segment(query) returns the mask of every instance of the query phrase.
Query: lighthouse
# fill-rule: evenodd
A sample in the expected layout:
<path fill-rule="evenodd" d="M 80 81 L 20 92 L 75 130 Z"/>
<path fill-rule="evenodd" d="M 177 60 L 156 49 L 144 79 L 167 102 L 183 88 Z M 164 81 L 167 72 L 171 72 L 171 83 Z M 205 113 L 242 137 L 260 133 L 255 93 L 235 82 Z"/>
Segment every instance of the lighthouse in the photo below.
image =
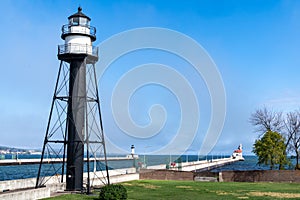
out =
<path fill-rule="evenodd" d="M 104 157 L 108 182 L 109 184 L 109 180 L 103 129 L 100 108 L 100 103 L 96 78 L 95 65 L 98 60 L 98 47 L 94 47 L 93 43 L 96 39 L 96 28 L 90 25 L 91 19 L 82 12 L 82 8 L 80 6 L 76 13 L 68 17 L 68 24 L 62 26 L 61 38 L 64 40 L 64 44 L 58 46 L 58 52 L 57 56 L 60 61 L 60 65 L 47 127 L 43 148 L 42 156 L 39 169 L 36 186 L 39 187 L 45 184 L 45 177 L 47 173 L 54 172 L 54 175 L 61 174 L 60 182 L 64 182 L 64 174 L 66 181 L 66 190 L 71 191 L 83 191 L 90 188 L 90 158 L 96 160 L 101 155 Z M 61 159 L 62 166 L 58 167 L 54 164 L 49 171 L 49 166 L 45 166 L 43 160 L 46 156 L 55 159 Z M 87 178 L 84 180 L 84 168 L 87 168 Z"/>

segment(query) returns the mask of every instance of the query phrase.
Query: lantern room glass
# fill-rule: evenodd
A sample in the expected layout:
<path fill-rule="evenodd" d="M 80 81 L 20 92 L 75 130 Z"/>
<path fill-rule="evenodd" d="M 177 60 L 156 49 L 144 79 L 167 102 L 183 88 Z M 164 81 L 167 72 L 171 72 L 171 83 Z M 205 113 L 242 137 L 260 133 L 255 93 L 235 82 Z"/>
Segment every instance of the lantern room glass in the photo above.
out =
<path fill-rule="evenodd" d="M 73 17 L 75 18 L 71 18 L 69 21 L 70 26 L 71 25 L 75 25 L 75 26 L 79 25 L 79 17 Z"/>
<path fill-rule="evenodd" d="M 69 25 L 74 26 L 79 26 L 77 25 L 84 26 L 89 26 L 89 20 L 87 18 L 81 17 L 73 17 L 75 18 L 71 18 L 69 21 Z"/>
<path fill-rule="evenodd" d="M 86 18 L 80 17 L 79 20 L 79 24 L 83 26 L 88 26 L 89 24 L 89 20 Z"/>

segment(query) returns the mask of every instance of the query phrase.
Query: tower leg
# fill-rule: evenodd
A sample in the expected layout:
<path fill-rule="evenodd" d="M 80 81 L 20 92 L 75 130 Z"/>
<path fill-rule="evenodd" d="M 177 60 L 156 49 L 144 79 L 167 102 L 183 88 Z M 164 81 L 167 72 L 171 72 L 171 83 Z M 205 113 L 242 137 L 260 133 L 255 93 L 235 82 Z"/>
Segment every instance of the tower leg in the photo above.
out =
<path fill-rule="evenodd" d="M 53 98 L 50 111 L 49 118 L 48 122 L 45 136 L 44 141 L 42 152 L 42 154 L 39 166 L 37 178 L 36 182 L 36 186 L 35 187 L 37 188 L 43 185 L 42 176 L 41 174 L 43 161 L 46 151 L 46 147 L 48 140 L 49 133 L 51 120 L 52 115 L 55 105 L 55 99 L 59 84 L 59 81 L 61 73 L 63 66 L 63 62 L 61 61 L 60 65 L 56 82 L 55 87 Z M 65 151 L 63 151 L 63 157 L 65 157 Z M 63 167 L 62 170 L 62 174 L 64 174 L 63 171 Z"/>

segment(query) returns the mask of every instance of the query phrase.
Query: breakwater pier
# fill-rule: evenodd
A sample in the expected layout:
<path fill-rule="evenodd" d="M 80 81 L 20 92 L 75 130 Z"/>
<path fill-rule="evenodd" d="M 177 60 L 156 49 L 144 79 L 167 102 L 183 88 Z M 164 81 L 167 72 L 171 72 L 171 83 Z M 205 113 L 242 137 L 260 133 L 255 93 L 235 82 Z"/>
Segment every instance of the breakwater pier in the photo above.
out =
<path fill-rule="evenodd" d="M 22 165 L 39 164 L 41 161 L 41 159 L 19 159 L 15 158 L 17 159 L 8 159 L 0 160 L 0 166 L 17 165 Z M 110 161 L 114 161 L 131 160 L 136 159 L 131 156 L 128 156 L 124 157 L 107 157 L 107 160 Z M 62 163 L 64 159 L 60 158 L 44 158 L 42 161 L 42 163 Z M 90 161 L 88 162 L 99 161 L 104 161 L 104 158 L 102 157 L 100 158 L 89 158 L 89 161 L 87 158 L 83 158 L 85 162 Z"/>
<path fill-rule="evenodd" d="M 212 160 L 208 160 L 196 161 L 184 163 L 182 163 L 182 167 L 181 171 L 207 171 L 230 164 L 234 162 L 241 161 L 243 161 L 243 159 L 229 157 L 227 158 L 218 159 Z"/>
<path fill-rule="evenodd" d="M 238 158 L 228 157 L 227 158 L 211 159 L 207 160 L 203 160 L 186 162 L 177 163 L 173 162 L 169 163 L 168 165 L 164 164 L 149 166 L 145 167 L 145 169 L 165 169 L 181 171 L 207 171 L 233 163 L 233 162 L 242 161 L 245 159 L 242 157 Z"/>

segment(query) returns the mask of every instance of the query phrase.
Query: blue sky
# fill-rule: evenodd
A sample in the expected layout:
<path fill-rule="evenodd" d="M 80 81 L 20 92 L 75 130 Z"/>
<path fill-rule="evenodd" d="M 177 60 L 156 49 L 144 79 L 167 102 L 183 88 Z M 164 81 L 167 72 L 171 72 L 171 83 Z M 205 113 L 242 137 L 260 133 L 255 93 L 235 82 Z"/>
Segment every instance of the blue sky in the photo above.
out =
<path fill-rule="evenodd" d="M 240 1 L 236 0 L 224 1 L 126 1 L 40 1 L 2 0 L 1 4 L 2 10 L 1 46 L 0 53 L 2 60 L 0 77 L 1 82 L 0 87 L 2 94 L 0 100 L 0 145 L 30 148 L 41 148 L 44 136 L 59 63 L 57 56 L 57 44 L 64 44 L 60 37 L 62 25 L 67 24 L 67 17 L 76 12 L 80 4 L 84 13 L 91 17 L 91 24 L 97 28 L 97 39 L 93 45 L 97 45 L 113 35 L 130 29 L 146 27 L 162 27 L 180 32 L 194 39 L 207 51 L 216 64 L 224 82 L 227 98 L 226 102 L 227 110 L 224 128 L 212 153 L 229 153 L 242 142 L 246 153 L 251 153 L 253 143 L 258 136 L 247 120 L 253 111 L 265 105 L 276 110 L 290 111 L 300 108 L 300 61 L 299 57 L 300 47 L 300 1 Z M 104 127 L 111 140 L 118 144 L 118 134 L 122 134 L 111 117 L 110 98 L 111 91 L 120 77 L 134 66 L 151 62 L 163 63 L 172 66 L 181 73 L 194 85 L 201 115 L 198 132 L 188 151 L 192 153 L 199 149 L 210 119 L 210 104 L 209 95 L 201 76 L 196 76 L 186 63 L 174 56 L 163 52 L 143 50 L 123 57 L 112 65 L 99 83 L 100 95 L 102 100 Z M 164 128 L 171 132 L 178 128 L 179 113 L 178 102 L 173 94 L 158 85 L 152 85 L 141 88 L 130 100 L 130 110 L 133 120 L 142 126 L 150 122 L 147 113 L 152 104 L 165 104 L 168 119 Z M 161 140 L 151 138 L 138 142 L 125 137 L 122 141 L 123 148 L 129 147 L 133 141 L 137 143 L 137 152 L 153 151 Z"/>

